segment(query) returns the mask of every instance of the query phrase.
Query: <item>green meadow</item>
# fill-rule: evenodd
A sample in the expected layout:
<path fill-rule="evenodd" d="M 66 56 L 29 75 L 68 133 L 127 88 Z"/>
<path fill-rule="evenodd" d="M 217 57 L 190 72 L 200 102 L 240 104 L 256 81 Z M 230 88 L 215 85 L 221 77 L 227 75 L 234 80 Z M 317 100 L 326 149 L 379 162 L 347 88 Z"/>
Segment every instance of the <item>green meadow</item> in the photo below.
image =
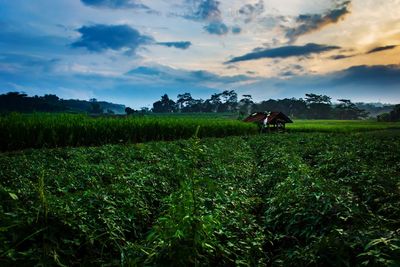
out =
<path fill-rule="evenodd" d="M 287 124 L 287 129 L 292 132 L 339 132 L 370 131 L 392 129 L 400 129 L 400 122 L 379 122 L 372 120 L 294 120 L 294 124 Z"/>
<path fill-rule="evenodd" d="M 285 266 L 398 266 L 400 262 L 400 132 L 398 123 L 380 123 L 369 121 L 298 121 L 288 126 L 288 132 L 260 134 L 257 126 L 230 119 L 191 117 L 92 118 L 79 115 L 14 115 L 0 118 L 2 150 L 8 150 L 0 153 L 0 266 Z"/>

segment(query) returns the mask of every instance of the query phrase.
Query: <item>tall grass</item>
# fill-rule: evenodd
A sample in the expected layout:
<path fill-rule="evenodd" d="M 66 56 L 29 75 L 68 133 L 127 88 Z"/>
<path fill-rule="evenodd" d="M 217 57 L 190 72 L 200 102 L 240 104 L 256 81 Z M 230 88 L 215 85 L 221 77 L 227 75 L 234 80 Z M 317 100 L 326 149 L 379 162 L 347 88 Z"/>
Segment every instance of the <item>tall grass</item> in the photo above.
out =
<path fill-rule="evenodd" d="M 161 140 L 170 140 L 183 139 L 191 137 L 199 125 L 200 127 L 199 137 L 221 137 L 235 135 L 240 135 L 253 134 L 257 133 L 257 126 L 252 124 L 245 123 L 235 120 L 213 118 L 191 117 L 120 117 L 116 118 L 108 117 L 93 118 L 85 115 L 63 114 L 47 114 L 39 113 L 29 115 L 13 114 L 6 116 L 0 118 L 0 151 L 30 148 L 102 145 L 112 143 L 134 143 Z"/>
<path fill-rule="evenodd" d="M 372 131 L 377 130 L 396 129 L 400 129 L 400 122 L 378 122 L 370 120 L 357 120 L 359 121 L 351 120 L 295 120 L 293 124 L 287 124 L 287 129 L 292 132 L 337 132 Z"/>

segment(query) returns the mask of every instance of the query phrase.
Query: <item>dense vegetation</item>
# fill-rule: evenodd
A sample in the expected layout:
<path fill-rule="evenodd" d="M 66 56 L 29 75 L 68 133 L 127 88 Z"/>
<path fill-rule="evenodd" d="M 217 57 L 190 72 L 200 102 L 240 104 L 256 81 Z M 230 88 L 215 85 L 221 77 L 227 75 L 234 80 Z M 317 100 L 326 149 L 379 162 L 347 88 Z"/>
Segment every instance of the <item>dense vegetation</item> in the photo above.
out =
<path fill-rule="evenodd" d="M 387 122 L 391 122 L 400 121 L 400 104 L 394 106 L 393 110 L 389 111 L 391 112 L 381 114 L 377 117 L 378 121 Z"/>
<path fill-rule="evenodd" d="M 351 132 L 372 131 L 390 129 L 400 129 L 400 122 L 378 122 L 370 120 L 313 120 L 297 120 L 292 124 L 287 124 L 288 131 L 293 132 Z"/>
<path fill-rule="evenodd" d="M 30 112 L 61 112 L 78 113 L 101 114 L 126 114 L 130 115 L 141 114 L 160 114 L 164 113 L 168 114 L 177 113 L 181 114 L 188 113 L 229 113 L 244 116 L 254 112 L 267 111 L 279 111 L 284 113 L 293 118 L 300 119 L 329 119 L 352 120 L 360 119 L 370 117 L 376 118 L 378 114 L 387 113 L 382 120 L 383 121 L 390 117 L 389 113 L 395 106 L 389 105 L 361 103 L 353 103 L 347 99 L 338 99 L 334 104 L 331 97 L 324 95 L 310 94 L 306 94 L 304 99 L 300 98 L 271 99 L 262 101 L 257 103 L 253 101 L 251 95 L 243 95 L 241 100 L 234 90 L 220 92 L 212 95 L 206 100 L 193 98 L 190 93 L 178 94 L 176 102 L 166 94 L 161 97 L 161 99 L 153 103 L 152 109 L 144 107 L 139 111 L 123 105 L 119 105 L 93 99 L 88 101 L 78 100 L 66 100 L 58 98 L 56 95 L 47 95 L 30 97 L 23 93 L 15 92 L 0 95 L 0 113 L 19 112 L 29 113 Z"/>
<path fill-rule="evenodd" d="M 42 96 L 35 96 L 31 97 L 26 94 L 17 92 L 10 92 L 6 94 L 0 94 L 0 113 L 15 112 L 22 112 L 26 113 L 37 112 L 60 112 L 83 113 L 92 113 L 96 114 L 101 113 L 124 113 L 125 106 L 92 99 L 89 101 L 71 99 L 67 100 L 61 99 L 55 95 L 49 94 Z"/>
<path fill-rule="evenodd" d="M 258 127 L 252 124 L 244 123 L 240 121 L 214 118 L 192 117 L 164 117 L 161 119 L 157 117 L 103 117 L 93 118 L 85 115 L 67 114 L 31 114 L 27 115 L 15 114 L 0 117 L 0 151 L 30 148 L 52 147 L 75 146 L 88 146 L 121 143 L 134 143 L 158 140 L 173 140 L 191 137 L 197 126 L 201 126 L 199 134 L 199 137 L 221 137 L 233 135 L 242 135 L 258 133 Z"/>
<path fill-rule="evenodd" d="M 398 266 L 400 262 L 400 194 L 399 190 L 400 160 L 400 134 L 397 130 L 376 132 L 346 134 L 336 133 L 290 133 L 216 139 L 198 139 L 130 145 L 111 145 L 94 148 L 66 148 L 34 150 L 0 154 L 0 266 L 61 265 L 202 266 Z"/>
<path fill-rule="evenodd" d="M 234 90 L 228 91 L 227 90 L 220 93 L 213 94 L 209 99 L 205 100 L 192 98 L 191 93 L 180 94 L 176 102 L 169 98 L 166 94 L 162 96 L 161 100 L 154 102 L 152 111 L 156 113 L 189 112 L 238 112 L 241 114 L 248 114 L 261 111 L 280 111 L 293 118 L 316 119 L 340 119 L 355 120 L 368 117 L 369 113 L 347 99 L 338 99 L 338 104 L 333 104 L 330 97 L 325 95 L 307 94 L 305 99 L 288 98 L 279 100 L 272 99 L 258 103 L 253 102 L 251 95 L 243 95 L 242 99 L 238 101 L 238 95 Z M 360 103 L 363 107 L 370 108 L 368 105 L 364 105 Z"/>

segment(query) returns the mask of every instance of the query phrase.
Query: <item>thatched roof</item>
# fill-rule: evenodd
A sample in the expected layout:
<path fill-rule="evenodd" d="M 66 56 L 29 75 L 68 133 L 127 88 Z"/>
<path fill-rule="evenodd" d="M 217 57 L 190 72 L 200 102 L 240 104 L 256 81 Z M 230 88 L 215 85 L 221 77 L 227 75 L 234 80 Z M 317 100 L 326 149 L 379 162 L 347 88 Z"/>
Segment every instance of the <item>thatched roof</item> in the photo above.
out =
<path fill-rule="evenodd" d="M 278 121 L 281 121 L 285 123 L 293 123 L 293 121 L 287 116 L 281 112 L 268 112 L 270 113 L 264 112 L 257 112 L 252 114 L 245 119 L 244 118 L 244 122 L 251 122 L 264 123 L 267 119 L 266 123 L 269 124 L 274 124 Z"/>

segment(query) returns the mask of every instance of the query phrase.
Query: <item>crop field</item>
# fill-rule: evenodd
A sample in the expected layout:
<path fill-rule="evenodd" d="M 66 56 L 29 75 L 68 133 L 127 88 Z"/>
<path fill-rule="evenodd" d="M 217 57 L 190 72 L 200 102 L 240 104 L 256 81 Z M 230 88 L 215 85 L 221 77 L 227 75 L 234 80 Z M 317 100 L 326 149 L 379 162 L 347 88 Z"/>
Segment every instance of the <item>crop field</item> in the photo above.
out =
<path fill-rule="evenodd" d="M 225 113 L 217 115 L 209 113 L 141 116 L 127 117 L 90 117 L 86 115 L 68 114 L 54 114 L 38 113 L 36 114 L 13 114 L 5 116 L 0 116 L 0 151 L 9 151 L 30 148 L 74 147 L 79 146 L 96 146 L 108 144 L 120 144 L 139 143 L 153 141 L 168 141 L 191 138 L 198 125 L 200 127 L 198 137 L 220 137 L 259 134 L 259 128 L 254 124 L 244 123 Z M 351 132 L 370 131 L 390 129 L 400 129 L 400 122 L 391 123 L 370 121 L 311 120 L 295 120 L 295 123 L 287 125 L 288 131 L 293 132 Z"/>
<path fill-rule="evenodd" d="M 378 122 L 370 120 L 313 120 L 295 120 L 295 123 L 291 124 L 287 124 L 288 130 L 292 132 L 339 132 L 370 131 L 390 129 L 400 129 L 400 122 Z"/>
<path fill-rule="evenodd" d="M 93 147 L 35 149 L 0 153 L 0 266 L 60 265 L 123 266 L 400 266 L 400 130 L 379 131 L 343 133 L 305 133 L 295 132 L 261 135 L 180 140 L 169 142 L 152 142 L 137 144 L 118 144 Z"/>
<path fill-rule="evenodd" d="M 91 146 L 107 144 L 136 143 L 160 140 L 172 140 L 183 139 L 191 137 L 198 126 L 200 126 L 199 137 L 222 137 L 234 135 L 246 135 L 258 133 L 258 129 L 256 125 L 244 123 L 237 120 L 196 116 L 128 117 L 105 117 L 93 118 L 85 115 L 63 114 L 47 114 L 39 113 L 26 115 L 16 114 L 0 117 L 0 151 L 15 150 L 19 149 L 32 148 L 78 146 Z"/>

